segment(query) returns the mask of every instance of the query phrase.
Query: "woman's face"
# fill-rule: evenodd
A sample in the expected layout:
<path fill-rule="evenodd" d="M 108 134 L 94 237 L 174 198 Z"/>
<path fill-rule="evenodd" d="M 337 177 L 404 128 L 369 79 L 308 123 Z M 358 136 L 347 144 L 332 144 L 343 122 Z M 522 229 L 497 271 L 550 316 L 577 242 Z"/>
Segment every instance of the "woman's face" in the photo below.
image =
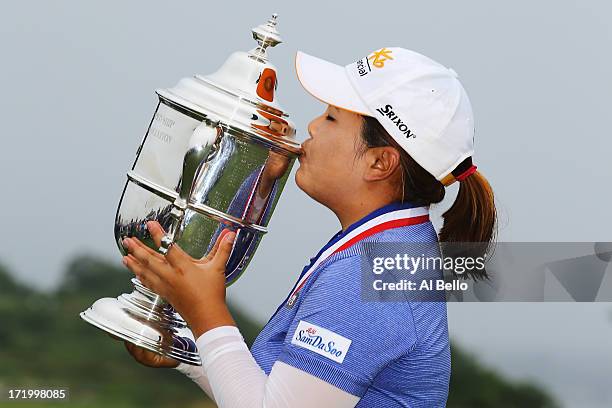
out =
<path fill-rule="evenodd" d="M 357 153 L 361 145 L 361 131 L 362 117 L 358 114 L 329 105 L 326 111 L 320 116 L 311 121 L 308 127 L 309 138 L 302 144 L 303 154 L 299 159 L 300 165 L 295 176 L 296 184 L 305 192 L 315 200 L 331 208 L 349 197 L 354 196 L 359 184 L 363 182 L 362 175 L 363 170 L 361 161 Z"/>

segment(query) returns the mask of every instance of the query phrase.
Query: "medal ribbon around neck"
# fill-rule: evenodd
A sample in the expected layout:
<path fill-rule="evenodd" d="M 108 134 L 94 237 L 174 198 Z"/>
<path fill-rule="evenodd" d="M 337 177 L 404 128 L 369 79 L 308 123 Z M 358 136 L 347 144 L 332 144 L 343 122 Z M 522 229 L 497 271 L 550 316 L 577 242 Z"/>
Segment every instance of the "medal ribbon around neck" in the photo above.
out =
<path fill-rule="evenodd" d="M 378 216 L 368 221 L 356 228 L 331 246 L 319 256 L 308 270 L 301 278 L 289 297 L 287 303 L 292 304 L 295 300 L 295 298 L 306 282 L 319 266 L 330 257 L 336 253 L 344 250 L 372 235 L 383 231 L 395 228 L 423 223 L 429 220 L 429 206 L 419 207 L 392 211 Z"/>

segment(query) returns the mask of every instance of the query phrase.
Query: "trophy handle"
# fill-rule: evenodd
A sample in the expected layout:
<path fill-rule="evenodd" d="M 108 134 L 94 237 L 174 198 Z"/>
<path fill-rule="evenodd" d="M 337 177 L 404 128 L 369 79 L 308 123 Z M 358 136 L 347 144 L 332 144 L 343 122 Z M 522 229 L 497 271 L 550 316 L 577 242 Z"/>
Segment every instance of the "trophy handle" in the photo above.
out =
<path fill-rule="evenodd" d="M 169 228 L 161 241 L 161 245 L 158 250 L 163 255 L 167 254 L 171 245 L 179 238 L 180 225 L 183 221 L 194 183 L 203 169 L 205 163 L 212 159 L 218 150 L 218 146 L 224 133 L 222 128 L 219 122 L 213 123 L 203 121 L 194 131 L 189 141 L 188 149 L 184 156 L 183 163 L 183 168 L 178 189 L 178 197 L 174 200 L 172 209 L 170 213 L 171 223 Z"/>

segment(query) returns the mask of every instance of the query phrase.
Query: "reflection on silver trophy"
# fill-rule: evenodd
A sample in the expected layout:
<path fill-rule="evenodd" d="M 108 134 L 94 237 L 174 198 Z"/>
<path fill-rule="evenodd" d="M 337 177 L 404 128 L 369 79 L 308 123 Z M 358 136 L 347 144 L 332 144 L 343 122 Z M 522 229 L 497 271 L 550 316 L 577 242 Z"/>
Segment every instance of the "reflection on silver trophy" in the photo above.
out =
<path fill-rule="evenodd" d="M 227 228 L 238 232 L 226 269 L 226 284 L 230 285 L 242 274 L 249 263 L 263 235 L 296 158 L 300 152 L 300 146 L 294 139 L 295 129 L 276 99 L 277 79 L 276 68 L 268 62 L 267 48 L 279 44 L 281 39 L 276 28 L 276 14 L 268 22 L 253 29 L 253 37 L 259 45 L 250 51 L 233 53 L 218 71 L 210 75 L 182 79 L 174 88 L 157 90 L 159 101 L 148 130 L 138 149 L 135 162 L 129 171 L 115 220 L 115 239 L 122 254 L 128 254 L 121 244 L 124 237 L 136 237 L 152 248 L 164 254 L 174 242 L 194 258 L 201 258 L 211 249 L 222 230 Z M 134 278 L 134 292 L 114 298 L 101 298 L 79 315 L 87 322 L 115 336 L 150 350 L 189 364 L 201 364 L 191 331 L 169 304 Z M 160 248 L 156 247 L 146 229 L 146 221 L 157 220 L 167 232 Z"/>

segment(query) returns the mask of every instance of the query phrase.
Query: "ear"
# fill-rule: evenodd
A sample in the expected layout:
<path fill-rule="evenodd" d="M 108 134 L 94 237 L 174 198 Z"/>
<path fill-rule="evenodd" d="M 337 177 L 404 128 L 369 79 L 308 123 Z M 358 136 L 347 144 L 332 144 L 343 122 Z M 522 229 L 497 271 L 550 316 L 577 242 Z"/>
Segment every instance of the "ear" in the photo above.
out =
<path fill-rule="evenodd" d="M 367 181 L 377 181 L 391 178 L 400 165 L 400 154 L 395 147 L 388 146 L 369 148 L 365 154 L 365 160 L 366 168 L 364 174 L 364 179 Z"/>

